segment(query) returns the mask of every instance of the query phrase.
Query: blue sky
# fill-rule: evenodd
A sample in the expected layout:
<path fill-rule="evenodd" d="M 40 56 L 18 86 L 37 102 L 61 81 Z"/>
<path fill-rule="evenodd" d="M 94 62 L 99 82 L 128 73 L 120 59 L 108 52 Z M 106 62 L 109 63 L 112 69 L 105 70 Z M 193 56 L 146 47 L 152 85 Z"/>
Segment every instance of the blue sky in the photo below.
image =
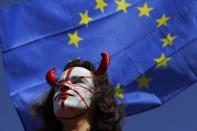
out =
<path fill-rule="evenodd" d="M 123 126 L 123 130 L 126 131 L 197 131 L 197 101 L 196 103 L 197 97 L 197 83 L 187 89 L 177 96 L 160 107 L 149 111 L 132 116 L 127 117 Z M 0 101 L 1 105 L 0 112 L 0 130 L 3 131 L 23 131 L 23 129 L 19 119 L 8 95 L 7 82 L 6 83 L 5 73 L 3 67 L 3 63 L 2 56 L 0 53 L 0 85 L 1 89 L 0 94 Z M 1 7 L 23 0 L 1 0 L 0 3 L 0 7 Z"/>

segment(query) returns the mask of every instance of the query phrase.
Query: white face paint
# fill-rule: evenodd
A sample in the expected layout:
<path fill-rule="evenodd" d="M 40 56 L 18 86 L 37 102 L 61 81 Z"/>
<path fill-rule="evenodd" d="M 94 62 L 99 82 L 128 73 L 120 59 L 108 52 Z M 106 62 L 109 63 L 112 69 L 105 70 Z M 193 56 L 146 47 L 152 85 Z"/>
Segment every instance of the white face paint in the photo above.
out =
<path fill-rule="evenodd" d="M 60 118 L 71 118 L 76 116 L 84 112 L 90 107 L 91 103 L 91 99 L 93 95 L 94 91 L 94 86 L 92 78 L 92 75 L 90 71 L 84 68 L 80 67 L 72 67 L 62 73 L 58 81 L 58 85 L 61 85 L 57 89 L 54 95 L 53 101 L 54 105 L 54 111 L 57 117 Z"/>

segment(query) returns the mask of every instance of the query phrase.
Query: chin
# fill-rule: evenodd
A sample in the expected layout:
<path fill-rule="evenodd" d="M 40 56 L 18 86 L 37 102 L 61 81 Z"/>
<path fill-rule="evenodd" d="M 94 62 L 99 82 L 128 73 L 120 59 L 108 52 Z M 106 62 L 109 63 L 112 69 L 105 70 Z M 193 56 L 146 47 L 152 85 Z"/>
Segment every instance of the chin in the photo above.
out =
<path fill-rule="evenodd" d="M 63 108 L 58 109 L 55 114 L 58 119 L 69 119 L 74 118 L 83 114 L 88 110 L 84 108 L 69 107 L 65 108 L 67 109 L 61 109 Z"/>

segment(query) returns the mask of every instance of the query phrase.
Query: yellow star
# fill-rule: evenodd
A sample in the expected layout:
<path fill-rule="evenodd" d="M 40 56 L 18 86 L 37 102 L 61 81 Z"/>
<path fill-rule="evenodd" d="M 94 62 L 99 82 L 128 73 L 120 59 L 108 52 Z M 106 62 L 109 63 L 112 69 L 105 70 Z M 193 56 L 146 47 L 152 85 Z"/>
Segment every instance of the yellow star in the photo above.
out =
<path fill-rule="evenodd" d="M 88 17 L 88 10 L 86 10 L 86 11 L 83 15 L 80 11 L 79 15 L 81 16 L 81 20 L 80 20 L 79 24 L 83 24 L 83 22 L 86 26 L 87 27 L 88 27 L 88 23 L 90 20 L 94 20 L 90 17 Z"/>
<path fill-rule="evenodd" d="M 68 33 L 69 38 L 70 36 L 70 40 L 68 44 L 68 45 L 73 44 L 78 48 L 78 42 L 84 39 L 78 36 L 78 31 L 77 30 L 73 33 L 75 34 Z"/>
<path fill-rule="evenodd" d="M 95 10 L 98 9 L 100 9 L 103 14 L 104 12 L 104 7 L 109 5 L 102 0 L 96 0 L 97 6 L 96 4 Z"/>
<path fill-rule="evenodd" d="M 143 7 L 136 7 L 139 11 L 140 9 L 140 14 L 137 16 L 140 17 L 143 15 L 147 15 L 146 16 L 150 17 L 150 16 L 149 12 L 153 10 L 155 8 L 148 8 L 146 1 Z"/>
<path fill-rule="evenodd" d="M 138 82 L 139 82 L 138 89 L 142 89 L 140 88 L 144 87 L 148 89 L 150 89 L 148 84 L 151 80 L 152 82 L 152 78 L 148 78 L 144 75 L 146 74 L 144 72 L 140 78 L 138 78 L 134 79 Z"/>
<path fill-rule="evenodd" d="M 172 34 L 168 33 L 167 37 L 160 40 L 164 42 L 164 45 L 163 43 L 162 48 L 168 45 L 173 46 L 173 45 L 172 41 L 178 37 L 176 36 L 172 36 L 170 35 Z"/>
<path fill-rule="evenodd" d="M 80 57 L 78 55 L 76 59 L 79 60 L 80 60 Z M 73 61 L 74 60 L 69 60 L 69 63 Z"/>
<path fill-rule="evenodd" d="M 161 19 L 157 19 L 156 22 L 158 22 L 157 28 L 158 28 L 162 25 L 167 26 L 167 23 L 166 23 L 170 18 L 171 17 L 166 17 L 165 14 L 163 14 Z"/>
<path fill-rule="evenodd" d="M 131 6 L 131 4 L 125 2 L 125 0 L 123 0 L 119 1 L 115 0 L 115 2 L 118 6 L 116 10 L 116 11 L 123 10 L 126 14 L 127 12 L 126 8 L 129 6 Z"/>
<path fill-rule="evenodd" d="M 158 67 L 162 66 L 166 68 L 167 68 L 167 62 L 173 58 L 169 57 L 165 57 L 164 53 L 162 53 L 161 57 L 153 60 L 157 62 L 156 68 L 160 68 Z"/>
<path fill-rule="evenodd" d="M 117 97 L 121 99 L 124 99 L 123 93 L 127 90 L 126 89 L 122 89 L 120 88 L 120 84 L 118 83 L 115 90 L 115 97 Z"/>

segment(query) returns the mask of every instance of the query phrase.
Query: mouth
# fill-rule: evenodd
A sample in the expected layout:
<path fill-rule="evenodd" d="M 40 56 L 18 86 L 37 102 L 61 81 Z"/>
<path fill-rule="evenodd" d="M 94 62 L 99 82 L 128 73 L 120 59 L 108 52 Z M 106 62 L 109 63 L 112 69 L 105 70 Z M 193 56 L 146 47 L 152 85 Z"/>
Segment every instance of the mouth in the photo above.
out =
<path fill-rule="evenodd" d="M 63 99 L 67 98 L 69 96 L 74 96 L 71 94 L 66 92 L 62 92 L 64 93 L 61 93 L 60 98 Z"/>

